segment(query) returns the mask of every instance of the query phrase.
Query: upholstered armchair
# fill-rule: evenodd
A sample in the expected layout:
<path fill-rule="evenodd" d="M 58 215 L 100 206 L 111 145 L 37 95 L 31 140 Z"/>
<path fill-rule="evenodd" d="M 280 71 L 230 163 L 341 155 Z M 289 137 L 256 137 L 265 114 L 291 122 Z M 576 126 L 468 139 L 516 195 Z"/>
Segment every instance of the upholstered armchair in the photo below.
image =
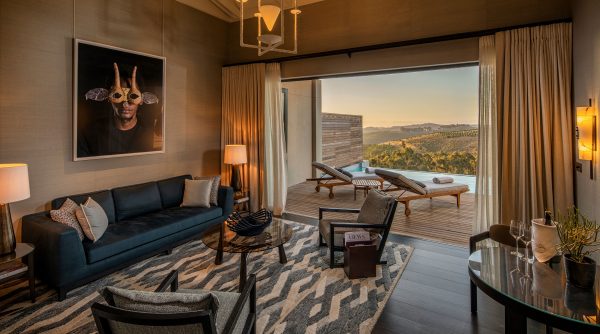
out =
<path fill-rule="evenodd" d="M 344 233 L 351 231 L 363 230 L 371 233 L 371 239 L 377 244 L 377 257 L 379 265 L 387 263 L 381 260 L 381 258 L 393 219 L 396 211 L 397 203 L 394 197 L 389 195 L 382 191 L 373 188 L 369 193 L 365 201 L 360 209 L 338 208 L 331 208 L 319 207 L 319 246 L 328 246 L 330 255 L 330 268 L 343 267 L 342 263 L 335 263 L 335 251 L 344 251 Z M 355 213 L 359 214 L 356 220 L 338 219 L 324 219 L 324 212 L 334 212 Z"/>
<path fill-rule="evenodd" d="M 102 294 L 109 305 L 94 303 L 91 308 L 99 333 L 141 333 L 145 334 L 196 333 L 242 334 L 250 333 L 254 334 L 256 330 L 256 275 L 250 275 L 241 293 L 199 290 L 178 289 L 178 272 L 174 269 L 154 292 L 129 290 L 112 287 L 103 288 Z"/>

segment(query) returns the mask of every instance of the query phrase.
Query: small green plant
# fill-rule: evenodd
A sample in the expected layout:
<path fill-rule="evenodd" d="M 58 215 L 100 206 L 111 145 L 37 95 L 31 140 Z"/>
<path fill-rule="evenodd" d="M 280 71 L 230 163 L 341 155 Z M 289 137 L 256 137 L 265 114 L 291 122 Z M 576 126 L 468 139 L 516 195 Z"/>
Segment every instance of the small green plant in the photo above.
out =
<path fill-rule="evenodd" d="M 558 213 L 556 217 L 556 222 L 557 230 L 560 241 L 558 248 L 563 254 L 569 254 L 572 260 L 579 263 L 584 263 L 584 257 L 588 256 L 593 253 L 600 250 L 600 242 L 598 242 L 598 234 L 600 230 L 600 226 L 597 226 L 595 222 L 590 220 L 586 217 L 575 207 L 570 207 L 564 216 Z"/>

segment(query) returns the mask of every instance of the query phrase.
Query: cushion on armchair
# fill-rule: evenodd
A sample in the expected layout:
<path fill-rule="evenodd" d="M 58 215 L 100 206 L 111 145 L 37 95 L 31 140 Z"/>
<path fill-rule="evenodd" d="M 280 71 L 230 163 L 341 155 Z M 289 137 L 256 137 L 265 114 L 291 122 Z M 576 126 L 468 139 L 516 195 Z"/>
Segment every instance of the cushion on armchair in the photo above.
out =
<path fill-rule="evenodd" d="M 101 294 L 105 299 L 109 305 L 128 310 L 140 312 L 155 313 L 177 313 L 198 311 L 211 309 L 216 314 L 219 307 L 219 302 L 210 292 L 196 293 L 168 292 L 157 292 L 130 290 L 109 286 L 101 290 Z"/>
<path fill-rule="evenodd" d="M 214 291 L 190 289 L 179 289 L 178 292 L 183 293 L 196 294 L 211 293 L 218 301 L 219 310 L 216 314 L 216 327 L 218 333 L 222 333 L 229 318 L 241 294 L 236 292 Z M 240 314 L 237 322 L 233 330 L 234 334 L 242 333 L 245 324 L 244 319 L 246 319 L 250 312 L 250 298 L 248 298 Z"/>
<path fill-rule="evenodd" d="M 373 188 L 369 193 L 361 208 L 360 212 L 356 221 L 361 224 L 384 224 L 390 209 L 395 200 L 395 198 L 382 191 Z M 373 232 L 380 232 L 382 229 L 369 229 Z"/>

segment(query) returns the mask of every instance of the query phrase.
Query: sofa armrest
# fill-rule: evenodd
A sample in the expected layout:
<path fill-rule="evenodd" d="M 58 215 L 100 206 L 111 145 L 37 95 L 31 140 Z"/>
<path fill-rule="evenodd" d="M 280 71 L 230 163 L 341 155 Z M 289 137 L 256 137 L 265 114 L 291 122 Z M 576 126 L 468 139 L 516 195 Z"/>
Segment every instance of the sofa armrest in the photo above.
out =
<path fill-rule="evenodd" d="M 80 269 L 85 267 L 86 263 L 85 254 L 82 243 L 75 229 L 60 223 L 53 221 L 48 215 L 48 211 L 32 214 L 23 217 L 22 222 L 22 238 L 23 242 L 32 243 L 36 248 L 34 253 L 36 274 L 51 285 L 57 287 L 69 282 L 73 281 Z"/>
<path fill-rule="evenodd" d="M 228 217 L 233 211 L 233 188 L 228 186 L 221 186 L 219 187 L 218 196 L 218 206 L 222 208 L 223 212 L 223 215 Z"/>

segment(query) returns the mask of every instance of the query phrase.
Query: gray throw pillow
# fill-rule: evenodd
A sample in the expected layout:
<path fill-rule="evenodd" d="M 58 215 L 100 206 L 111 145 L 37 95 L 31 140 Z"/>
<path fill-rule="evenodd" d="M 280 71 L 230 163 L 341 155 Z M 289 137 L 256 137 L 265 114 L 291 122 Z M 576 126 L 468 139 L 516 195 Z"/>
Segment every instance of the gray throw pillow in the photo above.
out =
<path fill-rule="evenodd" d="M 69 198 L 68 197 L 58 210 L 51 210 L 50 213 L 51 218 L 55 221 L 63 224 L 75 229 L 81 241 L 85 236 L 76 215 L 76 210 L 78 206 L 74 201 Z"/>
<path fill-rule="evenodd" d="M 194 180 L 212 180 L 210 195 L 210 204 L 213 205 L 218 205 L 218 193 L 220 185 L 221 176 L 219 175 L 215 175 L 217 176 L 210 176 L 194 177 Z"/>
<path fill-rule="evenodd" d="M 108 304 L 123 309 L 140 312 L 155 313 L 177 313 L 198 311 L 205 310 L 212 310 L 216 316 L 219 305 L 219 301 L 209 292 L 197 293 L 163 292 L 137 291 L 110 286 L 103 288 L 100 292 Z"/>
<path fill-rule="evenodd" d="M 385 222 L 385 218 L 395 199 L 391 196 L 382 191 L 375 189 L 370 190 L 357 218 L 357 223 L 364 224 L 382 224 Z M 381 229 L 368 229 L 371 231 L 376 232 L 380 232 Z"/>
<path fill-rule="evenodd" d="M 212 184 L 212 180 L 192 180 L 186 179 L 185 183 L 183 201 L 181 205 L 183 207 L 203 207 L 207 208 L 210 207 L 210 195 Z"/>
<path fill-rule="evenodd" d="M 85 236 L 93 242 L 96 242 L 105 232 L 108 226 L 108 218 L 102 207 L 89 196 L 88 199 L 76 209 L 75 213 Z"/>

